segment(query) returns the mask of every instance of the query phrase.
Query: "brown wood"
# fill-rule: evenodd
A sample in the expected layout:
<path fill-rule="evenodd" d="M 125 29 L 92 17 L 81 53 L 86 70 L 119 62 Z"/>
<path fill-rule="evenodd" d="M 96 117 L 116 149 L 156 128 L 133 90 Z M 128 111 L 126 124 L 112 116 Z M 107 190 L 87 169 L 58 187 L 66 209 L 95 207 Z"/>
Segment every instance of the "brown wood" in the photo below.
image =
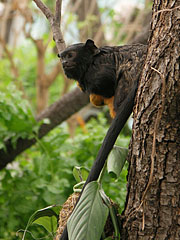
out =
<path fill-rule="evenodd" d="M 152 32 L 150 37 L 148 53 L 137 95 L 136 104 L 134 111 L 134 124 L 129 156 L 128 191 L 125 208 L 122 218 L 121 240 L 148 240 L 152 239 L 159 240 L 180 240 L 180 176 L 179 172 L 180 166 L 180 78 L 179 74 L 180 66 L 180 1 L 169 0 L 165 1 L 155 0 L 153 6 L 152 27 Z"/>

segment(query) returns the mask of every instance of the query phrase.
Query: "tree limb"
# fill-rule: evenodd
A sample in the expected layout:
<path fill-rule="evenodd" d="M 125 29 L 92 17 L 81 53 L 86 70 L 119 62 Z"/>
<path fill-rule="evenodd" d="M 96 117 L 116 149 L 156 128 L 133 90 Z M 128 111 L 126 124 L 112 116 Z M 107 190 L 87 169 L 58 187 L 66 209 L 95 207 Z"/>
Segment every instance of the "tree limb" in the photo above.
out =
<path fill-rule="evenodd" d="M 52 13 L 44 3 L 40 0 L 33 0 L 46 17 L 50 23 L 53 34 L 53 38 L 56 43 L 56 46 L 58 50 L 58 52 L 60 52 L 65 49 L 66 46 L 63 37 L 60 27 L 61 13 L 61 6 L 62 0 L 56 0 L 56 6 L 55 15 L 52 14 Z"/>
<path fill-rule="evenodd" d="M 72 91 L 68 93 L 61 97 L 61 99 L 56 102 L 49 107 L 39 115 L 36 117 L 37 121 L 41 121 L 42 119 L 47 118 L 50 120 L 50 124 L 42 124 L 40 128 L 38 133 L 38 137 L 39 139 L 46 135 L 47 133 L 61 123 L 68 118 L 73 114 L 78 111 L 83 107 L 89 102 L 89 97 L 85 94 L 80 91 L 78 87 Z M 3 169 L 6 165 L 14 160 L 18 154 L 22 153 L 25 150 L 31 146 L 36 143 L 36 139 L 25 139 L 19 138 L 21 139 L 18 139 L 15 149 L 10 141 L 9 140 L 6 144 L 6 151 L 3 149 L 0 150 L 0 169 Z"/>
<path fill-rule="evenodd" d="M 39 8 L 49 21 L 51 24 L 51 20 L 52 21 L 54 17 L 52 13 L 48 7 L 40 0 L 33 0 Z"/>
<path fill-rule="evenodd" d="M 58 24 L 59 22 L 59 28 L 61 24 L 61 12 L 62 0 L 56 0 L 56 4 L 55 19 Z"/>

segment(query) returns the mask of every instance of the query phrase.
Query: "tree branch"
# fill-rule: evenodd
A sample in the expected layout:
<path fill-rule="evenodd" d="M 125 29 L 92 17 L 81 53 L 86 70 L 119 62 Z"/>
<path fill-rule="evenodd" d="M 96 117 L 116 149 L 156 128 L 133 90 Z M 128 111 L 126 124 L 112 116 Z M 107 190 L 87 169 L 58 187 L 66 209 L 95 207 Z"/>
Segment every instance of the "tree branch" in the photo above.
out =
<path fill-rule="evenodd" d="M 38 137 L 39 139 L 46 135 L 47 133 L 61 123 L 68 118 L 73 114 L 78 111 L 83 107 L 89 102 L 89 97 L 85 94 L 80 91 L 78 87 L 76 89 L 68 93 L 61 97 L 61 99 L 56 102 L 49 107 L 38 116 L 36 117 L 37 121 L 41 121 L 42 119 L 47 118 L 50 120 L 50 124 L 42 124 L 40 128 L 38 133 Z M 36 143 L 36 139 L 23 139 L 19 138 L 17 142 L 16 146 L 14 149 L 12 144 L 9 140 L 6 144 L 6 151 L 3 149 L 0 150 L 0 169 L 3 169 L 6 165 L 14 160 L 18 154 L 22 153 L 25 150 L 31 146 Z"/>
<path fill-rule="evenodd" d="M 59 74 L 61 72 L 63 72 L 60 62 L 58 62 L 53 68 L 51 72 L 48 74 L 47 73 L 45 79 L 46 77 L 46 83 L 49 88 L 53 82 L 54 82 L 56 78 Z"/>
<path fill-rule="evenodd" d="M 60 52 L 65 49 L 66 46 L 63 37 L 60 27 L 61 13 L 61 6 L 62 0 L 56 0 L 56 6 L 55 15 L 53 15 L 46 5 L 40 0 L 33 0 L 40 9 L 44 14 L 48 20 L 51 26 L 51 27 L 53 34 L 53 38 L 56 43 L 56 46 L 58 50 L 58 52 Z"/>
<path fill-rule="evenodd" d="M 48 7 L 40 0 L 33 0 L 36 4 L 46 17 L 49 21 L 51 24 L 51 22 L 54 17 L 52 13 Z"/>
<path fill-rule="evenodd" d="M 56 0 L 56 5 L 55 20 L 58 24 L 59 22 L 59 27 L 61 24 L 61 12 L 62 0 Z"/>

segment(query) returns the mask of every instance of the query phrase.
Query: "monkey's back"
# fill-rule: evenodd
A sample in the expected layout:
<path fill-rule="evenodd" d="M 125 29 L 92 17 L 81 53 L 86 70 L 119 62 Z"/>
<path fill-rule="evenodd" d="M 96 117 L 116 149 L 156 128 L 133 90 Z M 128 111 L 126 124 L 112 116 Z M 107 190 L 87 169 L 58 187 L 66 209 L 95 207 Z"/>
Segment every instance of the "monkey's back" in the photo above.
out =
<path fill-rule="evenodd" d="M 95 76 L 91 76 L 88 81 L 93 81 L 94 84 L 99 84 L 100 88 L 106 90 L 111 88 L 114 92 L 110 94 L 115 96 L 115 100 L 114 104 L 115 106 L 115 111 L 128 94 L 135 80 L 139 80 L 143 67 L 147 51 L 147 46 L 140 44 L 132 44 L 134 45 L 114 46 L 105 46 L 100 48 L 100 53 L 94 57 L 91 67 L 89 72 L 88 70 L 88 77 L 90 71 Z M 109 86 L 107 85 L 105 80 L 107 76 L 113 80 L 108 82 Z M 101 76 L 101 80 L 95 81 L 98 76 Z M 106 97 L 108 96 L 106 93 Z"/>
<path fill-rule="evenodd" d="M 140 77 L 143 67 L 147 52 L 147 47 L 146 45 L 138 44 L 132 44 L 134 45 L 129 45 L 110 47 L 105 47 L 102 49 L 114 53 L 115 62 L 116 68 L 116 75 L 117 83 L 115 94 L 114 103 L 115 111 L 116 111 L 128 94 L 134 83 L 134 81 L 138 81 Z"/>

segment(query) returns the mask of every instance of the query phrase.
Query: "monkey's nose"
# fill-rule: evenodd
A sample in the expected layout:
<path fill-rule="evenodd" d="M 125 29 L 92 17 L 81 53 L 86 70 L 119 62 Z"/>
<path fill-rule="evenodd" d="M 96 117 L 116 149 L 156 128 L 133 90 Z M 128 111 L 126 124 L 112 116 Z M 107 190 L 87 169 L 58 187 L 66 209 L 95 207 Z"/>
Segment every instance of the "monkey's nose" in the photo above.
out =
<path fill-rule="evenodd" d="M 69 63 L 64 59 L 60 58 L 61 62 L 63 66 L 65 66 Z"/>

